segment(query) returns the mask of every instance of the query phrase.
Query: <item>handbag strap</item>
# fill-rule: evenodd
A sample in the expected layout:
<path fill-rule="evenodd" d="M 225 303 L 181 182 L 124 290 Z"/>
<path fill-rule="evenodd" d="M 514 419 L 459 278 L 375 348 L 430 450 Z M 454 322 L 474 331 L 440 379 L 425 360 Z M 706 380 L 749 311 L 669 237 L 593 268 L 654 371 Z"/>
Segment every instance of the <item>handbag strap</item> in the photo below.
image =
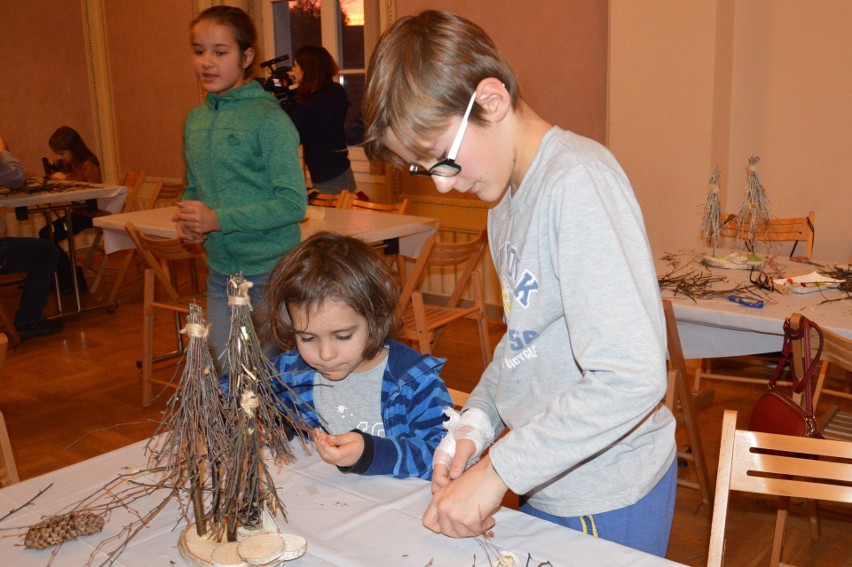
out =
<path fill-rule="evenodd" d="M 784 340 L 781 358 L 769 383 L 769 389 L 774 388 L 785 367 L 789 362 L 794 393 L 803 393 L 805 400 L 804 408 L 809 418 L 814 418 L 814 412 L 812 394 L 811 379 L 819 366 L 823 345 L 823 335 L 820 327 L 808 318 L 802 316 L 800 328 L 796 331 L 792 330 L 791 321 L 788 317 L 784 323 Z M 802 378 L 796 377 L 792 346 L 793 340 L 802 340 L 804 364 L 804 372 Z M 816 352 L 812 354 L 810 342 L 812 328 L 815 332 L 819 341 Z"/>

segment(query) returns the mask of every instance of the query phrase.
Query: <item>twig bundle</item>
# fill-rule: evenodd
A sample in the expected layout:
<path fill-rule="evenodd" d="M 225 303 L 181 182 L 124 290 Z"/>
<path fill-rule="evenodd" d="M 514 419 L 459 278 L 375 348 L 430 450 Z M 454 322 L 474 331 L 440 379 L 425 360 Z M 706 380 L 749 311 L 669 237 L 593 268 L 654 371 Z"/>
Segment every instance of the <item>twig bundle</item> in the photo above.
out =
<path fill-rule="evenodd" d="M 228 541 L 234 541 L 238 525 L 254 530 L 260 527 L 262 510 L 266 509 L 273 512 L 279 510 L 285 515 L 284 506 L 275 490 L 274 484 L 261 453 L 261 444 L 267 445 L 275 459 L 291 460 L 294 456 L 289 441 L 292 432 L 308 430 L 301 417 L 280 404 L 271 384 L 277 373 L 263 352 L 252 321 L 249 291 L 252 284 L 241 275 L 233 275 L 228 281 L 228 300 L 231 307 L 231 324 L 227 350 L 228 392 L 226 404 L 231 421 L 230 453 L 228 458 L 229 470 L 224 487 L 222 510 L 226 516 Z"/>
<path fill-rule="evenodd" d="M 704 207 L 704 211 L 700 233 L 701 241 L 709 242 L 712 247 L 714 257 L 716 253 L 717 243 L 721 226 L 721 211 L 719 195 L 719 185 L 720 173 L 717 166 L 712 172 L 710 177 L 709 188 Z"/>
<path fill-rule="evenodd" d="M 768 235 L 771 216 L 771 209 L 769 199 L 760 182 L 757 173 L 756 166 L 760 158 L 753 154 L 748 157 L 748 172 L 746 193 L 737 217 L 737 234 L 744 239 L 746 246 L 750 251 L 755 252 L 755 246 Z"/>

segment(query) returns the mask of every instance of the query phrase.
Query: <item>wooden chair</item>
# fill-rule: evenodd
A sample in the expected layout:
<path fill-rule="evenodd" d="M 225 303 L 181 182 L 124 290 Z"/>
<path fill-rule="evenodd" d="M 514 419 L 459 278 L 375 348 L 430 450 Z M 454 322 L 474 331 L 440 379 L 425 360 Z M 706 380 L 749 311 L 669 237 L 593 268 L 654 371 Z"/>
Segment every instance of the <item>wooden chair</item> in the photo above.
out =
<path fill-rule="evenodd" d="M 439 242 L 437 234 L 433 234 L 425 243 L 401 294 L 400 305 L 404 320 L 402 338 L 418 343 L 420 352 L 431 354 L 445 325 L 462 318 L 475 319 L 478 324 L 483 362 L 487 367 L 492 355 L 488 333 L 484 294 L 480 273 L 478 267 L 487 246 L 487 236 L 485 231 L 481 231 L 476 239 L 461 243 L 449 243 Z M 420 289 L 431 268 L 453 268 L 458 270 L 454 288 L 445 305 L 426 304 Z M 469 286 L 473 300 L 470 305 L 462 305 L 462 295 Z"/>
<path fill-rule="evenodd" d="M 761 235 L 761 240 L 767 242 L 792 242 L 793 246 L 790 252 L 790 258 L 794 257 L 798 242 L 805 242 L 805 252 L 797 257 L 810 259 L 812 254 L 815 230 L 815 211 L 810 211 L 806 217 L 788 218 L 771 218 L 766 234 Z M 700 380 L 704 378 L 746 383 L 766 383 L 767 379 L 731 375 L 714 372 L 712 368 L 712 359 L 705 359 L 695 375 L 694 389 L 698 390 L 700 386 Z M 730 238 L 737 238 L 741 236 L 737 229 L 737 214 L 729 214 L 724 219 L 720 235 Z M 764 355 L 755 355 L 759 359 L 763 358 L 771 367 L 778 358 Z M 750 357 L 743 357 L 744 360 L 748 358 L 754 359 L 754 355 Z"/>
<path fill-rule="evenodd" d="M 6 333 L 8 342 L 14 347 L 21 343 L 21 339 L 14 322 L 14 314 L 10 311 L 2 300 L 0 300 L 0 321 L 3 327 L 2 331 Z M 0 288 L 11 286 L 22 286 L 26 279 L 27 274 L 24 272 L 20 273 L 12 273 L 0 275 Z"/>
<path fill-rule="evenodd" d="M 150 208 L 161 208 L 175 205 L 180 201 L 186 185 L 183 181 L 177 182 L 162 180 L 157 180 L 158 184 L 150 194 L 149 198 L 150 204 Z"/>
<path fill-rule="evenodd" d="M 154 383 L 166 386 L 173 386 L 172 381 L 153 379 L 153 368 L 155 363 L 176 358 L 183 354 L 185 346 L 183 337 L 180 333 L 190 302 L 205 304 L 198 282 L 195 262 L 203 258 L 200 247 L 186 247 L 178 238 L 170 239 L 154 239 L 143 235 L 132 223 L 128 223 L 125 228 L 147 265 L 144 275 L 143 324 L 143 353 L 141 362 L 142 374 L 142 405 L 149 408 L 153 400 L 152 387 Z M 154 317 L 157 310 L 173 314 L 176 345 L 175 351 L 155 356 L 154 351 Z M 187 295 L 180 295 L 175 267 L 177 262 L 188 262 L 190 273 L 191 293 Z M 159 285 L 160 296 L 156 292 Z"/>
<path fill-rule="evenodd" d="M 2 412 L 0 412 L 0 487 L 19 482 L 19 478 L 10 441 L 4 418 Z M 8 340 L 5 334 L 0 333 L 0 378 L 2 378 L 7 348 L 8 344 Z"/>
<path fill-rule="evenodd" d="M 814 388 L 813 403 L 821 431 L 826 438 L 848 441 L 852 441 L 852 413 L 840 411 L 839 406 L 835 404 L 830 405 L 825 411 L 820 411 L 818 404 L 823 394 L 852 400 L 852 395 L 849 391 L 849 387 L 852 383 L 852 341 L 822 327 L 822 364 Z M 803 339 L 793 339 L 794 366 L 797 376 L 802 376 L 804 371 Z M 846 391 L 826 387 L 826 382 L 832 366 L 841 372 L 846 386 Z M 801 327 L 802 317 L 801 313 L 794 313 L 790 319 L 792 331 L 798 331 Z"/>
<path fill-rule="evenodd" d="M 713 498 L 713 491 L 709 476 L 697 414 L 697 399 L 701 399 L 703 404 L 709 403 L 708 394 L 712 397 L 712 392 L 704 392 L 697 394 L 692 393 L 686 383 L 687 370 L 672 304 L 670 300 L 663 300 L 663 304 L 667 333 L 667 349 L 672 369 L 669 373 L 668 387 L 665 403 L 676 417 L 681 416 L 678 422 L 684 422 L 689 443 L 689 450 L 678 450 L 677 457 L 694 465 L 696 482 L 678 477 L 678 485 L 698 490 L 703 504 L 709 509 Z"/>
<path fill-rule="evenodd" d="M 454 407 L 460 410 L 462 408 L 463 408 L 469 397 L 469 393 L 459 390 L 451 388 L 447 389 Z"/>
<path fill-rule="evenodd" d="M 805 253 L 798 255 L 810 259 L 812 255 L 815 231 L 815 211 L 810 211 L 806 217 L 784 218 L 771 218 L 766 234 L 759 235 L 762 242 L 794 242 L 790 254 L 790 258 L 795 255 L 796 248 L 799 242 L 805 242 Z M 730 214 L 725 216 L 719 235 L 730 238 L 743 238 L 737 229 L 737 214 Z"/>
<path fill-rule="evenodd" d="M 407 198 L 398 203 L 380 203 L 351 198 L 345 208 L 357 210 L 365 210 L 398 214 L 406 214 L 409 206 L 409 201 Z"/>
<path fill-rule="evenodd" d="M 785 498 L 794 497 L 852 503 L 852 443 L 847 442 L 754 432 L 736 429 L 737 411 L 725 410 L 723 419 L 718 470 L 707 567 L 719 567 L 724 563 L 725 531 L 730 491 L 737 491 L 778 496 Z M 779 565 L 786 520 L 785 516 L 777 520 L 770 565 Z"/>
<path fill-rule="evenodd" d="M 315 190 L 309 190 L 308 204 L 312 206 L 336 208 L 348 208 L 348 205 L 353 196 L 351 192 L 345 190 L 336 195 L 325 194 Z"/>

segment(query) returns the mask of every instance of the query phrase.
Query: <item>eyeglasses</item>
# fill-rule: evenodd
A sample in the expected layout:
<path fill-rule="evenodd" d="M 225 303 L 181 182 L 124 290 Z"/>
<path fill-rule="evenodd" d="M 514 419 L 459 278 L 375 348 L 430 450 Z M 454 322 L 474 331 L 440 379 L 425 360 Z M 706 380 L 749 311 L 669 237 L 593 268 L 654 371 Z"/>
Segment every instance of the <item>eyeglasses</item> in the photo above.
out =
<path fill-rule="evenodd" d="M 440 161 L 427 169 L 423 169 L 416 165 L 411 165 L 409 171 L 410 175 L 420 176 L 455 177 L 460 173 L 461 167 L 455 161 L 468 125 L 470 115 L 476 96 L 476 92 L 474 91 L 464 114 L 458 131 L 452 143 L 446 159 Z"/>
<path fill-rule="evenodd" d="M 769 292 L 774 291 L 775 288 L 773 279 L 768 276 L 765 271 L 759 271 L 755 277 L 755 268 L 752 267 L 749 278 L 750 282 L 759 288 Z"/>

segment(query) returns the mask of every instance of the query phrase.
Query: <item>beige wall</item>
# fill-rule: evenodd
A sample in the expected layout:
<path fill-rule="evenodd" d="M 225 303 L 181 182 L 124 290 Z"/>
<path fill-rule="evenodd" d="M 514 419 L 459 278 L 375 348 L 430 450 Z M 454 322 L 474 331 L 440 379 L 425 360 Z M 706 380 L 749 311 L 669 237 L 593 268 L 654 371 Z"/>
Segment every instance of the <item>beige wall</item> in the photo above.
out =
<path fill-rule="evenodd" d="M 611 0 L 609 127 L 609 144 L 632 180 L 643 208 L 654 253 L 681 247 L 695 247 L 710 170 L 718 164 L 722 172 L 723 209 L 736 211 L 744 195 L 747 155 L 759 154 L 758 175 L 772 202 L 775 217 L 804 216 L 809 209 L 816 212 L 815 258 L 835 261 L 846 260 L 852 252 L 852 159 L 852 106 L 849 99 L 852 76 L 848 58 L 852 50 L 852 3 L 842 0 L 748 2 L 729 0 L 690 2 L 659 0 L 651 3 L 628 0 Z"/>
<path fill-rule="evenodd" d="M 3 58 L 3 71 L 0 75 L 0 133 L 28 172 L 42 174 L 41 157 L 55 158 L 48 146 L 48 138 L 60 125 L 68 125 L 78 130 L 95 152 L 95 131 L 90 100 L 80 1 L 29 0 L 4 2 L 0 14 L 0 52 Z"/>
<path fill-rule="evenodd" d="M 395 0 L 397 16 L 414 15 L 425 9 L 447 9 L 458 13 L 480 25 L 492 38 L 511 65 L 518 78 L 524 98 L 543 118 L 562 127 L 603 142 L 606 134 L 606 97 L 607 3 L 603 1 L 575 0 L 561 0 L 557 2 L 538 0 L 519 2 L 511 0 L 476 1 L 428 0 Z M 437 195 L 434 186 L 430 181 L 416 180 L 403 174 L 400 178 L 401 191 L 407 194 Z"/>
<path fill-rule="evenodd" d="M 193 2 L 189 0 L 103 0 L 118 149 L 118 171 L 143 168 L 150 175 L 179 178 L 184 176 L 182 126 L 187 111 L 201 100 L 191 65 L 188 27 L 192 18 Z M 41 156 L 54 157 L 46 144 L 50 134 L 62 124 L 76 128 L 99 157 L 105 154 L 97 138 L 85 45 L 83 1 L 77 0 L 29 0 L 4 3 L 0 20 L 0 45 L 6 66 L 0 76 L 0 132 L 29 172 L 41 174 Z"/>

